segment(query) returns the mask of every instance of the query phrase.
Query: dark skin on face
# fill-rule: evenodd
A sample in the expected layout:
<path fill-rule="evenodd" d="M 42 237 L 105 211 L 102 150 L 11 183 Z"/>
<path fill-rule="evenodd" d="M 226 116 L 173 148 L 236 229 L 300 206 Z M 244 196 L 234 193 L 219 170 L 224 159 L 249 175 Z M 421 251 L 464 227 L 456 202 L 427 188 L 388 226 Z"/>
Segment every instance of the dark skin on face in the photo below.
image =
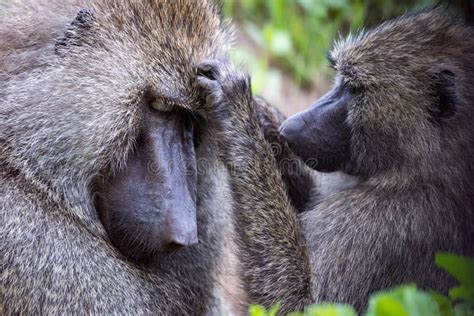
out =
<path fill-rule="evenodd" d="M 196 123 L 190 114 L 182 110 L 173 109 L 164 111 L 147 108 L 144 117 L 142 132 L 133 151 L 129 156 L 125 166 L 103 185 L 103 189 L 98 200 L 99 213 L 113 243 L 124 255 L 137 261 L 150 261 L 161 253 L 168 252 L 198 243 L 196 212 L 197 177 L 195 151 Z"/>
<path fill-rule="evenodd" d="M 350 160 L 350 149 L 351 131 L 347 122 L 347 117 L 350 105 L 354 100 L 358 92 L 344 85 L 340 78 L 331 90 L 307 110 L 296 114 L 287 119 L 280 128 L 280 136 L 285 139 L 292 151 L 303 159 L 308 166 L 320 172 L 331 172 L 343 170 Z M 456 105 L 455 80 L 454 73 L 448 70 L 441 70 L 432 76 L 433 88 L 433 104 L 428 110 L 430 114 L 430 121 L 437 125 L 442 124 L 443 119 L 448 119 L 456 113 Z"/>
<path fill-rule="evenodd" d="M 348 105 L 352 98 L 352 94 L 349 91 L 342 83 L 338 83 L 324 96 L 316 102 L 307 110 L 296 114 L 290 117 L 284 122 L 280 128 L 280 134 L 282 138 L 286 140 L 289 146 L 294 153 L 299 156 L 312 168 L 318 171 L 325 172 L 333 172 L 341 169 L 345 162 L 349 161 L 350 155 L 350 130 L 346 122 L 348 110 Z"/>

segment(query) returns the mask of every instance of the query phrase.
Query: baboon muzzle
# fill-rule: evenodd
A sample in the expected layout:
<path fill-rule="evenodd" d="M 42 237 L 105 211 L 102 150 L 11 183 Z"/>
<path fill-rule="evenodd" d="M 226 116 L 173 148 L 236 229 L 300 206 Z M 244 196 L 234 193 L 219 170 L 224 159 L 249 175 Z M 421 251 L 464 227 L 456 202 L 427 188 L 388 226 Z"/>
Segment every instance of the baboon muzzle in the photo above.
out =
<path fill-rule="evenodd" d="M 296 114 L 290 117 L 284 122 L 280 128 L 280 135 L 288 144 L 290 148 L 295 154 L 299 156 L 313 169 L 324 172 L 338 171 L 349 158 L 350 150 L 350 130 L 346 122 L 348 105 L 352 96 L 342 85 L 338 85 L 330 91 L 307 110 Z"/>

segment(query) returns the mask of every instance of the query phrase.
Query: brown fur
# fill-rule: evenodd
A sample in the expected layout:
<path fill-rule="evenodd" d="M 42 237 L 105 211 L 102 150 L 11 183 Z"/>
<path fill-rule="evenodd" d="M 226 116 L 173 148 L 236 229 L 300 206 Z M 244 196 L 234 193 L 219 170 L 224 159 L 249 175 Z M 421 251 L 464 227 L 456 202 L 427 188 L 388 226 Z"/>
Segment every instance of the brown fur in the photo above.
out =
<path fill-rule="evenodd" d="M 350 108 L 347 122 L 351 129 L 351 158 L 343 170 L 358 177 L 358 184 L 318 199 L 298 217 L 288 199 L 276 163 L 257 123 L 247 79 L 228 66 L 219 62 L 203 65 L 215 72 L 215 79 L 201 77 L 201 85 L 209 91 L 207 97 L 219 131 L 224 160 L 232 174 L 231 186 L 234 196 L 235 220 L 239 235 L 241 274 L 250 302 L 269 306 L 281 301 L 283 311 L 300 310 L 310 303 L 327 301 L 353 304 L 359 311 L 363 309 L 371 292 L 404 283 L 416 283 L 422 288 L 431 288 L 445 293 L 454 281 L 434 266 L 434 252 L 447 251 L 474 257 L 474 188 L 472 181 L 474 174 L 474 80 L 474 33 L 472 28 L 454 21 L 443 13 L 443 7 L 389 21 L 373 30 L 339 42 L 331 53 L 339 78 L 358 95 Z M 436 102 L 436 74 L 444 68 L 455 74 L 456 114 L 442 122 L 434 122 L 429 113 Z"/>
<path fill-rule="evenodd" d="M 93 184 L 98 177 L 110 174 L 122 166 L 134 143 L 141 126 L 140 104 L 145 90 L 150 87 L 173 96 L 182 107 L 194 107 L 197 101 L 197 92 L 193 83 L 193 65 L 202 59 L 223 57 L 231 34 L 210 1 L 86 1 L 39 1 L 8 1 L 0 4 L 0 136 L 1 179 L 0 286 L 0 314 L 69 314 L 74 313 L 111 314 L 152 314 L 183 315 L 206 313 L 212 303 L 213 276 L 220 247 L 220 232 L 229 206 L 225 172 L 214 157 L 215 145 L 209 135 L 205 136 L 196 158 L 205 157 L 210 166 L 201 170 L 198 182 L 198 231 L 200 244 L 159 258 L 156 266 L 139 266 L 129 261 L 112 246 L 93 206 Z M 79 26 L 71 23 L 81 8 L 87 8 L 86 26 Z"/>
<path fill-rule="evenodd" d="M 226 274 L 236 262 L 228 213 L 231 199 L 229 192 L 226 173 L 215 157 L 216 148 L 211 135 L 205 132 L 201 146 L 196 154 L 198 162 L 198 219 L 200 244 L 184 251 L 159 258 L 157 266 L 145 266 L 130 262 L 112 246 L 93 204 L 95 183 L 122 167 L 141 127 L 140 103 L 146 90 L 153 89 L 172 97 L 180 106 L 195 108 L 199 103 L 197 90 L 194 85 L 194 64 L 202 59 L 219 58 L 225 55 L 231 34 L 210 1 L 181 0 L 177 1 L 54 1 L 38 0 L 0 3 L 0 93 L 1 216 L 3 228 L 0 243 L 2 271 L 0 278 L 2 288 L 0 313 L 156 313 L 161 314 L 220 313 L 222 306 L 230 303 L 236 306 L 241 302 L 225 295 L 228 284 L 238 286 L 234 277 Z M 261 125 L 269 141 L 278 142 L 277 128 L 283 117 L 273 109 L 260 100 L 256 105 Z M 311 179 L 305 172 L 302 178 L 288 174 L 285 180 L 297 206 L 306 201 Z M 216 292 L 225 302 L 212 302 L 214 276 L 218 273 L 220 291 Z M 287 148 L 277 152 L 277 159 L 285 159 L 289 154 Z M 222 257 L 220 250 L 223 245 L 226 251 Z"/>

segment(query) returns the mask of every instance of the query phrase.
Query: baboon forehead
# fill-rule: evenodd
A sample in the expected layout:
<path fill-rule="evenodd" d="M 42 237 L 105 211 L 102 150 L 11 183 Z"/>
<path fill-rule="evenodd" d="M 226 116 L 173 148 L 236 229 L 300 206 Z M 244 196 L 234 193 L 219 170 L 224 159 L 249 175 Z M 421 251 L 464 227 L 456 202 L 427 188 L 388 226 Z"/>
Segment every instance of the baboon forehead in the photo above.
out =
<path fill-rule="evenodd" d="M 80 74 L 76 77 L 85 81 L 90 77 L 105 77 L 109 80 L 132 77 L 136 85 L 143 86 L 142 81 L 147 81 L 179 100 L 190 95 L 194 90 L 190 82 L 194 65 L 206 59 L 224 57 L 232 41 L 232 30 L 222 19 L 219 11 L 211 0 L 19 0 L 0 4 L 0 39 L 3 44 L 0 48 L 0 78 L 13 76 L 22 71 L 45 66 L 44 59 L 67 64 L 67 75 Z"/>
<path fill-rule="evenodd" d="M 126 36 L 150 54 L 161 54 L 163 59 L 172 56 L 178 56 L 182 59 L 187 58 L 189 59 L 203 57 L 221 49 L 226 45 L 230 38 L 231 33 L 227 24 L 223 22 L 219 11 L 211 0 L 150 0 L 114 1 L 105 1 L 98 3 L 94 10 L 100 10 L 105 24 L 103 29 L 107 29 L 109 23 L 113 26 L 110 31 L 120 33 L 111 35 Z"/>
<path fill-rule="evenodd" d="M 408 77 L 428 70 L 437 64 L 444 62 L 448 59 L 459 57 L 468 45 L 472 45 L 472 30 L 465 26 L 446 14 L 438 8 L 404 16 L 387 22 L 372 30 L 355 35 L 351 35 L 337 41 L 330 53 L 330 57 L 334 62 L 336 69 L 351 79 L 364 81 L 383 80 L 389 73 L 392 78 L 396 75 L 402 77 Z"/>
<path fill-rule="evenodd" d="M 192 79 L 195 64 L 207 59 L 222 58 L 229 48 L 232 37 L 232 31 L 228 24 L 223 21 L 219 11 L 212 0 L 150 0 L 118 1 L 102 1 L 92 9 L 98 12 L 98 22 L 105 38 L 109 38 L 114 42 L 118 38 L 122 41 L 131 41 L 138 52 L 138 57 L 146 66 L 149 71 L 148 75 L 153 85 L 157 86 L 160 91 L 181 103 L 193 103 L 189 100 L 193 91 Z"/>

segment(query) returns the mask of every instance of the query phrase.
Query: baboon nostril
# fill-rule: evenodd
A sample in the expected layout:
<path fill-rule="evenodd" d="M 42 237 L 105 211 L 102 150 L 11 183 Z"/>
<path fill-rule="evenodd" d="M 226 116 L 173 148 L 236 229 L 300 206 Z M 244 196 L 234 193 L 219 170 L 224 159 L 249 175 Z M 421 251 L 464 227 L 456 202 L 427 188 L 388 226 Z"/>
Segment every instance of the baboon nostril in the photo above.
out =
<path fill-rule="evenodd" d="M 175 251 L 180 249 L 186 247 L 198 244 L 199 240 L 198 239 L 197 230 L 190 227 L 184 230 L 180 230 L 180 228 L 183 229 L 183 227 L 174 227 L 174 231 L 170 234 L 162 237 L 160 247 L 161 251 L 166 252 Z"/>

